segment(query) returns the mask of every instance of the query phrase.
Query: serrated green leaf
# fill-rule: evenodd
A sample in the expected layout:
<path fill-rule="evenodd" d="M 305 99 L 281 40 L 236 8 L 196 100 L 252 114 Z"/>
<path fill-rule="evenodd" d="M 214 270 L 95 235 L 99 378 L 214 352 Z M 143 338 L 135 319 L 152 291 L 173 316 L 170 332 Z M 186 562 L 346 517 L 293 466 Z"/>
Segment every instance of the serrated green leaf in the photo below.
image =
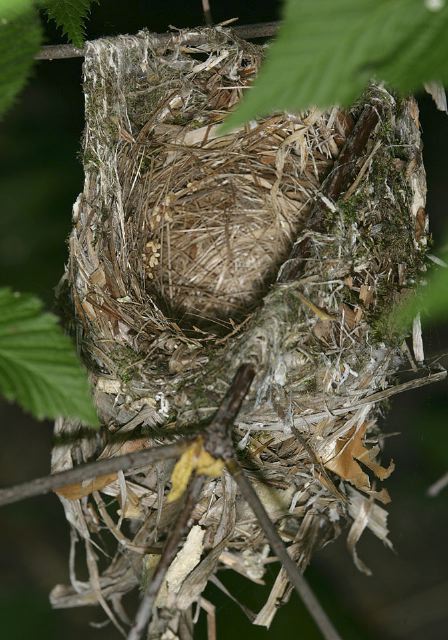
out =
<path fill-rule="evenodd" d="M 0 13 L 0 115 L 10 107 L 19 91 L 23 88 L 34 62 L 34 56 L 40 47 L 42 38 L 40 21 L 34 8 L 27 10 L 22 0 L 17 6 L 3 4 Z"/>
<path fill-rule="evenodd" d="M 240 106 L 223 127 L 227 130 L 252 118 L 280 110 L 302 111 L 311 106 L 327 107 L 335 104 L 348 105 L 358 97 L 371 79 L 386 81 L 399 91 L 409 92 L 418 88 L 426 81 L 437 80 L 448 83 L 448 3 L 441 3 L 441 10 L 433 11 L 428 9 L 429 3 L 421 0 L 286 0 L 284 20 L 277 38 L 270 48 L 265 62 L 253 87 L 246 94 Z"/>
<path fill-rule="evenodd" d="M 52 18 L 74 45 L 81 48 L 84 44 L 85 26 L 84 28 L 85 21 L 90 11 L 91 5 L 98 0 L 44 0 L 44 5 L 50 18 Z"/>
<path fill-rule="evenodd" d="M 70 339 L 62 331 L 54 314 L 43 312 L 41 302 L 33 296 L 14 293 L 6 288 L 0 288 L 0 392 L 9 400 L 14 400 L 39 419 L 63 416 L 77 418 L 86 424 L 97 425 L 98 421 L 91 400 L 86 373 L 82 368 Z"/>

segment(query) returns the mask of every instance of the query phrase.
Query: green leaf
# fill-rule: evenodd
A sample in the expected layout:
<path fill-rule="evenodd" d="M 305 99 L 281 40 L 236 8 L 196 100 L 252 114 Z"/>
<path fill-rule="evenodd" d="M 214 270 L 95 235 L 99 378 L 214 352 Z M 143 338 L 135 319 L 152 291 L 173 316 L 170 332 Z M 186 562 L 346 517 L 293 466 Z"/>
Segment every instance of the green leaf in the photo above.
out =
<path fill-rule="evenodd" d="M 223 127 L 227 130 L 257 116 L 264 115 L 276 110 L 302 111 L 311 106 L 327 107 L 335 104 L 348 105 L 358 97 L 371 79 L 385 81 L 401 92 L 410 92 L 421 86 L 423 82 L 434 80 L 448 82 L 448 3 L 440 2 L 440 10 L 430 10 L 431 2 L 422 0 L 287 0 L 284 9 L 284 19 L 277 38 L 272 45 L 253 88 L 248 90 L 240 106 Z"/>
<path fill-rule="evenodd" d="M 433 323 L 448 320 L 448 253 L 441 258 L 446 267 L 437 267 L 430 275 L 426 286 L 421 286 L 406 299 L 395 309 L 391 313 L 392 326 L 401 329 L 409 327 L 416 315 L 421 312 L 425 323 Z"/>
<path fill-rule="evenodd" d="M 32 6 L 32 0 L 0 0 L 0 16 L 2 19 L 7 18 L 12 18 L 27 10 L 29 10 Z"/>
<path fill-rule="evenodd" d="M 34 61 L 34 56 L 40 48 L 42 37 L 40 21 L 35 10 L 31 8 L 27 10 L 24 2 L 21 0 L 15 7 L 10 3 L 0 5 L 0 115 L 10 107 L 14 100 L 16 95 L 23 87 L 28 77 Z"/>
<path fill-rule="evenodd" d="M 68 37 L 74 45 L 81 48 L 84 44 L 84 34 L 85 36 L 84 25 L 85 21 L 90 11 L 91 5 L 98 0 L 44 0 L 44 5 L 50 18 L 54 20 L 56 23 Z"/>
<path fill-rule="evenodd" d="M 15 400 L 39 419 L 63 416 L 77 418 L 86 424 L 97 425 L 98 421 L 91 400 L 86 373 L 82 368 L 70 339 L 63 333 L 54 315 L 43 312 L 41 302 L 33 296 L 14 293 L 6 288 L 0 288 L 0 392 L 9 400 Z"/>

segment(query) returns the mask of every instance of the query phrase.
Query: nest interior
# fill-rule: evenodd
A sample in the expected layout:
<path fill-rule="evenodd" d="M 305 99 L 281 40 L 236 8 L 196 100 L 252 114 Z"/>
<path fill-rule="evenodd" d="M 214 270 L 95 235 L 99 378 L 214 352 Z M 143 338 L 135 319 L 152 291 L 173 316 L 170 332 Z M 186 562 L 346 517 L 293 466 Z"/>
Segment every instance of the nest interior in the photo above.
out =
<path fill-rule="evenodd" d="M 146 33 L 88 42 L 84 67 L 86 126 L 84 137 L 85 186 L 75 205 L 68 266 L 60 290 L 60 299 L 69 304 L 71 325 L 91 373 L 97 407 L 103 426 L 96 440 L 80 438 L 53 448 L 53 470 L 61 470 L 85 460 L 109 457 L 178 438 L 178 428 L 204 424 L 213 415 L 240 362 L 254 362 L 258 374 L 235 425 L 235 443 L 256 489 L 296 561 L 304 568 L 316 550 L 349 526 L 349 547 L 359 569 L 369 572 L 356 553 L 356 542 L 367 527 L 389 546 L 386 516 L 387 490 L 377 487 L 394 469 L 377 461 L 383 439 L 377 423 L 385 399 L 401 389 L 392 380 L 402 361 L 413 356 L 401 337 L 390 331 L 383 315 L 403 292 L 414 285 L 423 266 L 427 229 L 424 216 L 425 190 L 417 109 L 413 99 L 397 99 L 382 87 L 372 87 L 352 109 L 271 115 L 223 136 L 217 128 L 253 80 L 262 59 L 263 49 L 238 39 L 229 29 L 184 30 L 160 40 Z M 55 607 L 100 604 L 119 628 L 126 624 L 120 598 L 148 582 L 180 504 L 166 502 L 172 464 L 161 462 L 154 466 L 100 478 L 86 486 L 71 487 L 60 494 L 72 532 L 71 584 L 54 588 L 50 599 Z M 270 553 L 257 521 L 239 494 L 227 473 L 209 480 L 195 509 L 195 524 L 169 571 L 158 601 L 149 637 L 191 638 L 191 606 L 199 600 L 209 578 L 222 568 L 231 568 L 259 584 Z M 362 154 L 353 161 L 354 181 L 335 201 L 325 195 L 325 183 L 366 105 L 381 113 Z M 281 570 L 267 604 L 251 619 L 267 627 L 290 588 Z M 85 544 L 89 581 L 76 576 L 74 556 L 79 539 Z M 293 279 L 283 277 L 299 246 L 308 247 L 300 274 Z M 117 543 L 107 564 L 99 554 L 105 529 Z M 56 434 L 76 436 L 81 425 L 62 419 L 56 426 Z M 317 202 L 324 212 L 318 225 L 309 221 Z M 115 434 L 132 436 L 119 443 L 109 440 Z"/>

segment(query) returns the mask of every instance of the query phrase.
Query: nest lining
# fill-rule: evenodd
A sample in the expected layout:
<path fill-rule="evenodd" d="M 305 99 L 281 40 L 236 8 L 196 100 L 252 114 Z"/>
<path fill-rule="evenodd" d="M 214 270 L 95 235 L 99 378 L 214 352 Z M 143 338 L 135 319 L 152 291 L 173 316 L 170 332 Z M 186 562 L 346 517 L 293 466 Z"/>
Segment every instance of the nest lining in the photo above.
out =
<path fill-rule="evenodd" d="M 331 165 L 330 146 L 336 154 L 338 150 L 328 120 L 313 113 L 304 119 L 280 117 L 269 118 L 252 129 L 223 138 L 217 136 L 218 125 L 212 125 L 235 100 L 230 93 L 229 104 L 221 105 L 220 112 L 206 111 L 198 129 L 188 129 L 188 125 L 169 126 L 168 134 L 162 124 L 152 131 L 145 158 L 157 149 L 148 177 L 141 175 L 141 189 L 134 189 L 137 209 L 144 201 L 148 209 L 150 236 L 144 257 L 148 277 L 154 281 L 155 290 L 176 310 L 204 319 L 217 316 L 226 319 L 245 312 L 256 304 L 288 254 L 322 177 Z M 213 102 L 213 90 L 223 89 L 207 83 L 208 99 Z M 172 136 L 176 144 L 166 140 Z M 319 148 L 325 146 L 326 156 Z M 195 122 L 199 119 L 194 108 Z"/>
<path fill-rule="evenodd" d="M 380 401 L 393 391 L 391 380 L 403 357 L 400 342 L 382 326 L 382 312 L 419 276 L 427 234 L 416 230 L 417 215 L 424 203 L 425 189 L 416 106 L 412 100 L 397 101 L 384 89 L 374 87 L 350 113 L 312 111 L 307 114 L 277 114 L 220 138 L 215 127 L 238 100 L 258 68 L 263 51 L 219 28 L 181 32 L 162 44 L 146 34 L 89 42 L 83 71 L 86 100 L 85 187 L 75 206 L 66 281 L 75 314 L 77 335 L 91 370 L 98 410 L 105 427 L 98 441 L 54 448 L 55 471 L 92 458 L 108 457 L 164 441 L 176 426 L 201 423 L 214 413 L 239 362 L 256 363 L 258 376 L 235 427 L 235 438 L 259 494 L 297 562 L 305 568 L 316 548 L 337 536 L 346 522 L 351 523 L 350 544 L 357 567 L 368 571 L 356 554 L 355 544 L 366 526 L 388 545 L 386 511 L 375 501 L 388 502 L 386 490 L 372 490 L 371 479 L 384 480 L 394 467 L 377 463 L 381 435 L 376 423 Z M 146 580 L 159 556 L 144 549 L 163 543 L 178 505 L 165 502 L 171 465 L 162 463 L 153 468 L 99 480 L 93 492 L 61 497 L 75 536 L 86 544 L 90 581 L 81 583 L 72 571 L 70 587 L 58 586 L 51 596 L 55 607 L 100 603 L 119 626 L 120 597 Z M 198 522 L 186 544 L 196 562 L 186 567 L 180 555 L 172 566 L 177 579 L 166 583 L 151 633 L 188 637 L 188 613 L 213 573 L 228 566 L 256 582 L 261 580 L 268 553 L 258 524 L 226 474 L 208 483 L 194 513 Z M 382 119 L 357 166 L 357 179 L 339 202 L 330 203 L 321 229 L 306 228 L 311 205 L 323 196 L 319 189 L 364 103 L 385 104 Z M 110 565 L 100 575 L 93 546 L 102 527 L 106 527 L 120 544 Z M 282 270 L 293 242 L 310 248 L 303 273 L 295 281 L 281 282 Z M 268 626 L 288 586 L 281 571 L 268 602 L 254 620 Z M 108 432 L 131 433 L 137 430 L 141 437 L 118 445 L 107 443 Z M 116 499 L 116 518 L 106 510 L 99 491 Z M 78 424 L 66 420 L 57 425 L 58 432 L 76 432 Z"/>

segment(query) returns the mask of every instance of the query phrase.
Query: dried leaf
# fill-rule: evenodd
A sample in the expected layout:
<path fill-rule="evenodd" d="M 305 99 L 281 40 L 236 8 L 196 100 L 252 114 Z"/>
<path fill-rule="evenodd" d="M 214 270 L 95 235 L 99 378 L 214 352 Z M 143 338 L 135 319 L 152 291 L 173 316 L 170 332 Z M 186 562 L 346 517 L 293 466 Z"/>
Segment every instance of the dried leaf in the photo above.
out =
<path fill-rule="evenodd" d="M 375 458 L 380 449 L 377 446 L 367 450 L 363 442 L 368 423 L 363 423 L 359 429 L 353 428 L 343 437 L 336 442 L 335 449 L 335 455 L 326 461 L 324 461 L 324 466 L 338 475 L 345 480 L 347 480 L 359 489 L 370 492 L 370 481 L 369 477 L 362 469 L 358 462 L 359 461 L 373 472 L 378 479 L 383 480 L 390 476 L 394 468 L 393 460 L 386 469 L 376 462 Z M 382 502 L 387 502 L 389 498 L 387 493 L 381 492 L 377 497 L 381 496 Z"/>
<path fill-rule="evenodd" d="M 374 294 L 373 287 L 369 285 L 365 284 L 362 284 L 360 288 L 359 298 L 363 302 L 367 309 L 372 303 L 374 298 Z"/>
<path fill-rule="evenodd" d="M 69 484 L 56 490 L 55 493 L 70 500 L 77 500 L 90 494 L 94 491 L 98 491 L 117 480 L 117 473 L 102 475 L 92 479 L 83 481 L 79 483 Z"/>
<path fill-rule="evenodd" d="M 127 483 L 126 490 L 126 500 L 124 505 L 121 509 L 117 510 L 118 515 L 128 519 L 144 519 L 144 514 L 140 506 L 140 500 L 139 498 L 130 487 Z"/>
<path fill-rule="evenodd" d="M 211 477 L 220 477 L 225 464 L 222 460 L 216 459 L 207 452 L 204 447 L 203 439 L 199 437 L 190 445 L 182 455 L 174 467 L 171 478 L 172 486 L 167 498 L 167 502 L 173 502 L 182 496 L 188 484 L 190 478 L 193 472 Z"/>
<path fill-rule="evenodd" d="M 322 309 L 316 305 L 310 300 L 303 295 L 300 291 L 296 291 L 296 294 L 304 306 L 308 307 L 320 320 L 329 321 L 335 321 L 336 318 L 329 314 L 323 309 Z"/>
<path fill-rule="evenodd" d="M 355 564 L 360 571 L 371 576 L 371 571 L 358 556 L 356 548 L 357 543 L 366 528 L 370 529 L 374 535 L 384 543 L 388 547 L 392 549 L 393 547 L 388 537 L 387 516 L 387 512 L 371 499 L 367 499 L 349 486 L 348 490 L 349 498 L 349 515 L 354 519 L 347 538 L 347 544 L 353 558 Z"/>
<path fill-rule="evenodd" d="M 340 306 L 340 310 L 342 314 L 344 323 L 348 330 L 353 330 L 356 325 L 360 322 L 362 315 L 362 310 L 358 307 L 352 308 L 343 302 Z"/>
<path fill-rule="evenodd" d="M 446 93 L 443 84 L 439 82 L 433 81 L 431 82 L 424 83 L 424 87 L 427 93 L 430 94 L 434 101 L 438 110 L 448 113 Z"/>

